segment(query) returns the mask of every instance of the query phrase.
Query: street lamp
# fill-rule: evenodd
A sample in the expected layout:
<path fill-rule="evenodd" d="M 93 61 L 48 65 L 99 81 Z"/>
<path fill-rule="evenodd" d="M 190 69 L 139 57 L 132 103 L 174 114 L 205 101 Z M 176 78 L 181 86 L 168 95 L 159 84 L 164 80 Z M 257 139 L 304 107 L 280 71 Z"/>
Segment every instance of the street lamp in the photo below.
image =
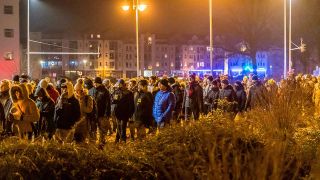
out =
<path fill-rule="evenodd" d="M 31 70 L 30 69 L 30 0 L 27 0 L 27 73 L 30 77 Z"/>
<path fill-rule="evenodd" d="M 210 65 L 211 75 L 213 75 L 213 29 L 212 25 L 213 27 L 213 21 L 212 23 L 213 18 L 212 9 L 212 0 L 209 0 L 209 19 L 210 23 L 209 21 L 210 25 Z"/>
<path fill-rule="evenodd" d="M 289 0 L 289 43 L 288 41 L 289 45 L 289 69 L 290 73 L 292 70 L 292 51 L 291 53 L 292 45 L 292 0 Z"/>
<path fill-rule="evenodd" d="M 83 61 L 83 69 L 84 73 L 83 73 L 85 77 L 85 69 L 87 61 L 85 58 Z"/>
<path fill-rule="evenodd" d="M 283 74 L 284 72 L 283 76 L 285 80 L 286 79 L 287 73 L 287 41 L 286 43 L 287 39 L 287 15 L 286 17 L 287 13 L 287 7 L 286 9 L 287 4 L 287 0 L 284 0 L 284 70 Z"/>
<path fill-rule="evenodd" d="M 137 58 L 136 56 L 137 70 L 137 76 L 139 76 L 141 75 L 140 71 L 139 58 L 139 11 L 144 11 L 147 7 L 147 5 L 139 3 L 139 0 L 133 0 L 133 5 L 132 7 L 135 12 L 135 18 L 136 38 L 136 50 Z M 130 7 L 129 5 L 125 5 L 121 8 L 125 11 L 129 11 Z"/>

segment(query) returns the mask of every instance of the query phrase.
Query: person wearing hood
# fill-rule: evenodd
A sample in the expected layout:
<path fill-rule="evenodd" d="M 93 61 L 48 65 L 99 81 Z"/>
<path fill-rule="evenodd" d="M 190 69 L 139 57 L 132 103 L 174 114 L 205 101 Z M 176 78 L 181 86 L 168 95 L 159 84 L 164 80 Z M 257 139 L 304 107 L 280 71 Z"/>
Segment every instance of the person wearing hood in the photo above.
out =
<path fill-rule="evenodd" d="M 71 82 L 68 82 L 61 85 L 61 91 L 62 93 L 58 99 L 55 109 L 54 121 L 56 125 L 57 130 L 56 130 L 55 135 L 59 141 L 66 141 L 68 142 L 73 140 L 73 134 L 71 133 L 74 126 L 80 119 L 81 114 L 79 101 L 75 98 L 73 86 Z"/>
<path fill-rule="evenodd" d="M 50 97 L 47 92 L 44 88 L 37 88 L 36 92 L 35 93 L 35 97 L 37 97 L 36 104 L 40 112 L 40 119 L 37 125 L 37 135 L 45 134 L 46 133 L 48 138 L 50 139 L 53 137 L 55 129 L 54 118 L 55 106 L 54 102 Z"/>
<path fill-rule="evenodd" d="M 168 83 L 168 80 L 164 79 L 161 79 L 158 86 L 160 90 L 159 91 L 156 95 L 155 98 L 153 106 L 153 116 L 157 124 L 158 128 L 162 128 L 165 126 L 169 125 L 172 117 L 172 113 L 175 107 L 175 105 L 176 103 L 174 94 L 171 91 L 171 89 Z"/>
<path fill-rule="evenodd" d="M 220 91 L 217 80 L 213 80 L 211 84 L 211 88 L 208 93 L 205 99 L 207 99 L 207 102 L 210 104 L 209 111 L 216 110 L 218 105 L 219 95 Z"/>
<path fill-rule="evenodd" d="M 89 114 L 93 112 L 91 111 L 94 111 L 94 102 L 92 97 L 88 95 L 88 93 L 84 88 L 83 84 L 81 82 L 77 82 L 75 86 L 74 87 L 76 97 L 78 100 L 80 104 L 81 114 L 81 120 L 76 124 L 74 138 L 76 142 L 80 143 L 85 141 L 89 136 L 89 127 L 88 125 L 90 124 Z"/>
<path fill-rule="evenodd" d="M 259 106 L 262 106 L 267 105 L 267 101 L 268 101 L 266 96 L 267 94 L 267 90 L 258 78 L 258 76 L 254 75 L 252 78 L 252 86 L 249 88 L 248 93 L 247 99 L 245 107 L 246 110 L 255 108 Z"/>
<path fill-rule="evenodd" d="M 236 112 L 241 112 L 245 110 L 245 105 L 247 97 L 246 94 L 243 84 L 239 81 L 236 81 L 234 85 L 234 89 L 236 93 L 236 99 L 237 103 L 236 108 Z"/>
<path fill-rule="evenodd" d="M 12 133 L 12 123 L 10 119 L 11 119 L 10 110 L 12 106 L 12 103 L 9 92 L 10 88 L 10 81 L 8 80 L 2 80 L 0 83 L 0 102 L 2 105 L 4 110 L 4 114 L 5 118 L 1 122 L 3 129 L 3 134 L 8 134 Z"/>
<path fill-rule="evenodd" d="M 202 88 L 196 80 L 196 76 L 194 75 L 190 75 L 189 78 L 189 83 L 186 88 L 184 95 L 184 102 L 183 104 L 185 108 L 185 115 L 186 120 L 190 120 L 191 115 L 193 115 L 194 120 L 198 120 L 201 112 L 203 111 L 203 105 L 204 107 L 203 98 L 203 90 Z"/>
<path fill-rule="evenodd" d="M 134 97 L 133 93 L 126 88 L 125 81 L 122 79 L 118 80 L 118 81 L 116 85 L 117 87 L 114 91 L 112 95 L 112 113 L 115 118 L 116 118 L 117 124 L 117 128 L 116 141 L 114 142 L 118 143 L 120 140 L 126 142 L 126 130 L 127 124 L 129 120 L 133 115 L 134 111 Z"/>
<path fill-rule="evenodd" d="M 11 100 L 13 103 L 13 105 L 10 111 L 13 117 L 13 122 L 14 132 L 15 132 L 19 135 L 20 139 L 26 135 L 28 135 L 29 140 L 31 138 L 34 125 L 35 122 L 39 121 L 40 117 L 40 114 L 38 109 L 34 101 L 29 98 L 29 94 L 27 88 L 25 84 L 22 84 L 18 85 L 14 85 L 10 90 L 10 96 Z"/>
<path fill-rule="evenodd" d="M 229 112 L 234 112 L 234 105 L 232 103 L 236 102 L 236 94 L 232 86 L 230 85 L 228 80 L 226 79 L 225 79 L 221 81 L 221 85 L 222 89 L 220 89 L 219 95 L 219 99 L 221 100 L 225 100 L 232 104 L 223 105 L 223 107 L 219 107 Z"/>

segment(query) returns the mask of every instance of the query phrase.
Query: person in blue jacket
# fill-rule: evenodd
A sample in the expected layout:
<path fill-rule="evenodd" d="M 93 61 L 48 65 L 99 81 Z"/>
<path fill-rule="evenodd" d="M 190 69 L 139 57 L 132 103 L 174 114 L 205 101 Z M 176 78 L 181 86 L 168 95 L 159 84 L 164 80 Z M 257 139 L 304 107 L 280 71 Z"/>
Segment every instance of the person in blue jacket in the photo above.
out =
<path fill-rule="evenodd" d="M 168 83 L 168 80 L 164 79 L 162 79 L 161 81 L 160 79 L 158 86 L 160 90 L 156 95 L 155 98 L 153 106 L 153 116 L 159 128 L 162 128 L 167 125 L 170 124 L 170 120 L 172 116 L 172 113 L 175 107 L 175 96 L 171 91 L 171 89 Z"/>

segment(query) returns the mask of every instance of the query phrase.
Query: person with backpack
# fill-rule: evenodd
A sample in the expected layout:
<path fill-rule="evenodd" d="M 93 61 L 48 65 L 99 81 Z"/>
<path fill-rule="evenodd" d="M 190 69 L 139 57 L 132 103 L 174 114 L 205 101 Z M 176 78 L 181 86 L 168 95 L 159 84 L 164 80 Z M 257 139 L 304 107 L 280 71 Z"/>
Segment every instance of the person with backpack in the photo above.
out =
<path fill-rule="evenodd" d="M 78 82 L 74 87 L 75 92 L 75 96 L 78 100 L 80 105 L 81 119 L 76 125 L 75 129 L 74 140 L 79 143 L 84 142 L 89 136 L 89 123 L 91 114 L 94 110 L 94 101 L 92 97 L 88 95 L 87 91 L 84 88 L 83 84 L 80 82 Z"/>

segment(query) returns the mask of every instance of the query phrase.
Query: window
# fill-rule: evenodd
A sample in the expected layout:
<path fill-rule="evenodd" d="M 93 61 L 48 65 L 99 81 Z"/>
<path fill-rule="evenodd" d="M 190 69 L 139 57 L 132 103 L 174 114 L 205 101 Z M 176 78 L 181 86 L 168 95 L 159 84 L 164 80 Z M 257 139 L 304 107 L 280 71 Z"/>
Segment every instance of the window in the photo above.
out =
<path fill-rule="evenodd" d="M 4 36 L 8 38 L 10 38 L 14 37 L 14 30 L 12 29 L 4 29 Z"/>
<path fill-rule="evenodd" d="M 110 68 L 114 68 L 115 63 L 114 62 L 110 62 Z"/>
<path fill-rule="evenodd" d="M 13 14 L 13 6 L 7 5 L 5 5 L 4 8 L 4 14 Z"/>

